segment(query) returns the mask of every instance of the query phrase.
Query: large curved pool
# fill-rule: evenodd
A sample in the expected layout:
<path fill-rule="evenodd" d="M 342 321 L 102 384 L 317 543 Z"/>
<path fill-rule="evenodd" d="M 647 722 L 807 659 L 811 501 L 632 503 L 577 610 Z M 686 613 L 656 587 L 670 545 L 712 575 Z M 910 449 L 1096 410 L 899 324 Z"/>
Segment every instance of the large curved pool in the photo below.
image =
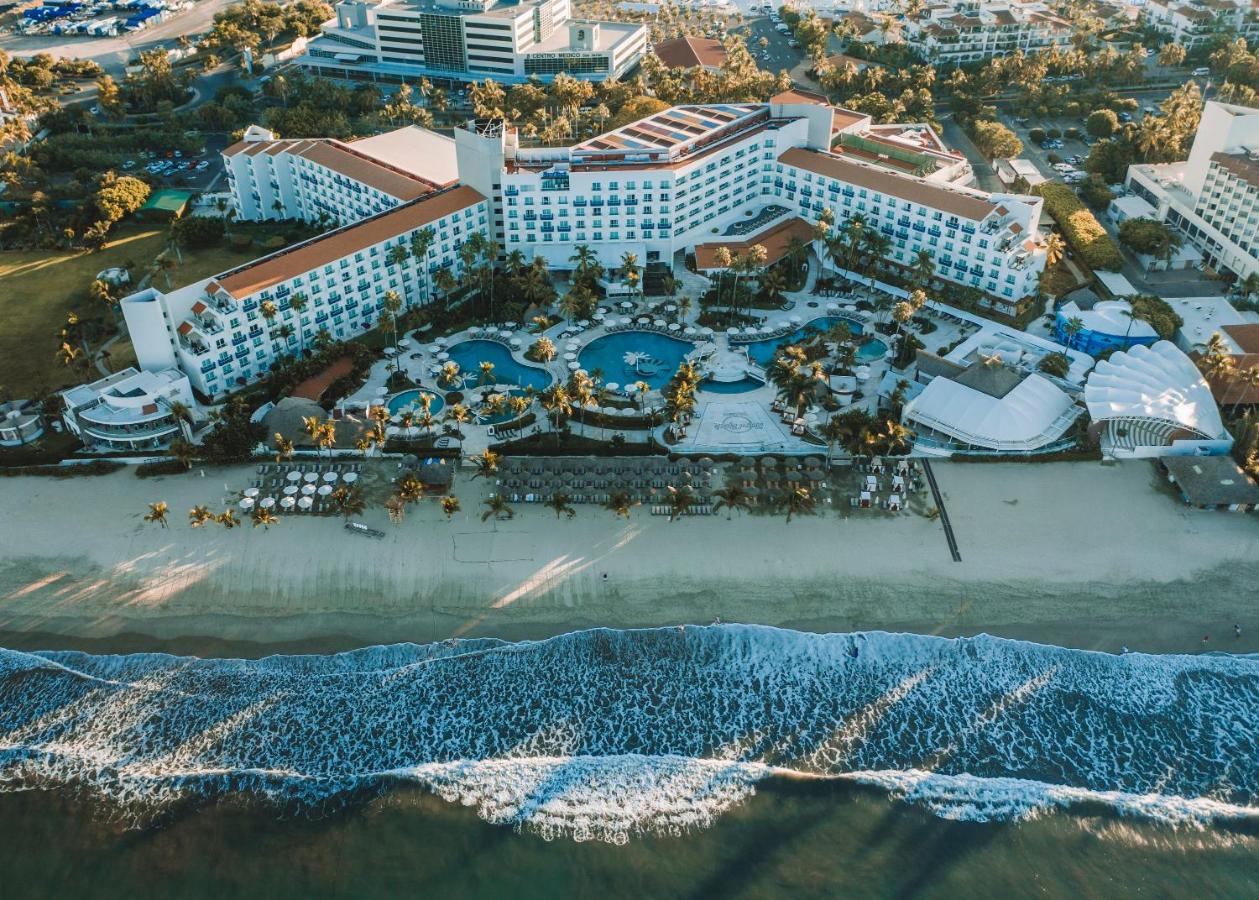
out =
<path fill-rule="evenodd" d="M 431 414 L 436 415 L 444 406 L 444 401 L 442 397 L 434 392 L 417 389 L 411 389 L 396 394 L 387 401 L 388 412 L 393 416 L 408 410 L 418 412 L 420 408 L 420 395 L 426 395 L 432 398 L 429 410 Z"/>
<path fill-rule="evenodd" d="M 665 386 L 694 345 L 690 341 L 646 331 L 625 331 L 603 336 L 589 343 L 579 353 L 578 362 L 589 374 L 600 369 L 604 381 L 618 383 L 623 385 L 643 381 L 655 390 Z"/>
<path fill-rule="evenodd" d="M 862 334 L 864 326 L 860 323 L 843 317 L 826 316 L 814 319 L 789 335 L 752 342 L 742 345 L 746 347 L 750 358 L 764 368 L 771 363 L 779 347 L 796 343 L 803 339 L 810 328 L 823 331 L 840 322 L 847 324 L 854 336 Z M 869 362 L 882 358 L 887 352 L 887 345 L 877 338 L 857 347 L 856 357 L 858 362 Z"/>
<path fill-rule="evenodd" d="M 480 363 L 488 362 L 494 365 L 493 376 L 495 383 L 516 386 L 521 388 L 530 387 L 540 391 L 549 386 L 553 380 L 551 374 L 541 368 L 523 364 L 514 359 L 506 347 L 494 341 L 472 340 L 454 344 L 447 350 L 450 360 L 458 364 L 468 387 L 476 386 L 480 377 Z"/>

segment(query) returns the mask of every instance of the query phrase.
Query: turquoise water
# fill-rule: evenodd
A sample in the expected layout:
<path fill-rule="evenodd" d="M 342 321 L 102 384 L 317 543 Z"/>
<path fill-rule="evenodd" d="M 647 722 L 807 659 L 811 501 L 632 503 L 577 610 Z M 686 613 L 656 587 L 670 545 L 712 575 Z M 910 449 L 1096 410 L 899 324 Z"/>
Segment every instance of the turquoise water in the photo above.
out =
<path fill-rule="evenodd" d="M 407 409 L 419 412 L 420 406 L 419 399 L 421 394 L 425 394 L 433 398 L 430 407 L 430 414 L 437 415 L 444 406 L 444 401 L 441 396 L 433 392 L 413 389 L 396 394 L 388 400 L 387 407 L 391 415 L 397 414 Z"/>
<path fill-rule="evenodd" d="M 481 404 L 478 399 L 473 406 L 476 421 L 480 424 L 497 424 L 509 421 L 517 417 L 508 406 L 503 412 L 495 415 L 484 415 L 478 412 L 481 408 Z M 525 391 L 514 389 L 506 392 L 506 396 L 525 396 Z M 481 392 L 474 390 L 471 396 L 479 398 Z"/>
<path fill-rule="evenodd" d="M 796 331 L 786 336 L 753 342 L 746 344 L 750 357 L 762 367 L 769 365 L 779 347 L 798 342 L 803 339 L 810 328 L 823 331 L 840 322 L 848 324 L 853 335 L 863 334 L 863 324 L 843 317 L 827 316 L 814 319 Z M 877 338 L 857 348 L 856 356 L 858 361 L 867 362 L 882 358 L 887 352 L 887 345 Z"/>
<path fill-rule="evenodd" d="M 745 378 L 735 382 L 720 382 L 706 379 L 701 385 L 701 390 L 708 393 L 721 394 L 739 394 L 753 391 L 763 386 L 763 382 L 753 378 Z"/>
<path fill-rule="evenodd" d="M 602 370 L 604 380 L 625 385 L 643 380 L 654 389 L 662 388 L 670 379 L 686 356 L 694 347 L 691 342 L 652 332 L 628 331 L 604 336 L 593 341 L 580 351 L 578 361 L 587 372 Z M 625 363 L 625 355 L 631 352 L 643 353 L 656 362 L 633 365 Z"/>
<path fill-rule="evenodd" d="M 552 376 L 543 369 L 517 362 L 506 347 L 494 341 L 473 340 L 455 344 L 448 349 L 450 360 L 456 362 L 466 377 L 468 386 L 476 386 L 480 376 L 480 362 L 491 362 L 494 366 L 494 379 L 496 383 L 516 385 L 520 387 L 532 387 L 539 391 L 551 385 Z"/>

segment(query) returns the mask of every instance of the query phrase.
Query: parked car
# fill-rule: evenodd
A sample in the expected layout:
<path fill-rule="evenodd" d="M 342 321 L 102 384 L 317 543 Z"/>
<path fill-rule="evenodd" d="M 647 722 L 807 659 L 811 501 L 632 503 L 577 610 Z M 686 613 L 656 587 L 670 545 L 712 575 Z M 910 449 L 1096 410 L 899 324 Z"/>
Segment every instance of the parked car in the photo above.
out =
<path fill-rule="evenodd" d="M 1193 70 L 1192 75 L 1196 77 L 1206 77 L 1210 75 L 1210 67 L 1198 67 Z"/>

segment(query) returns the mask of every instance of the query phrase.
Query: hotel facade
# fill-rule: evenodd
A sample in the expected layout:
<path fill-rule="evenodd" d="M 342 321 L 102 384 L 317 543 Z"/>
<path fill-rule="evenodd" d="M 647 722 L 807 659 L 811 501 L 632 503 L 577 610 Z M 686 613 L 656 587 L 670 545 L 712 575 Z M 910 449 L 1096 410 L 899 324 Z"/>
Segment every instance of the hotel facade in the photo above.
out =
<path fill-rule="evenodd" d="M 622 77 L 640 62 L 647 49 L 647 29 L 642 24 L 572 19 L 570 0 L 532 0 L 511 4 L 488 0 L 343 0 L 335 5 L 336 15 L 309 44 L 299 63 L 308 69 L 325 74 L 401 80 L 425 77 L 467 81 L 489 78 L 502 83 L 517 83 L 535 77 L 548 82 L 562 71 L 580 79 L 597 81 Z"/>
<path fill-rule="evenodd" d="M 460 277 L 459 247 L 477 232 L 496 242 L 503 252 L 543 257 L 556 270 L 570 269 L 576 247 L 587 245 L 610 270 L 630 251 L 642 261 L 680 265 L 683 252 L 702 257 L 715 246 L 766 243 L 780 256 L 786 235 L 807 238 L 822 211 L 831 209 L 838 227 L 857 214 L 890 240 L 889 261 L 909 267 L 923 250 L 936 262 L 936 277 L 983 292 L 985 305 L 1005 312 L 1034 291 L 1045 257 L 1036 230 L 1040 198 L 976 191 L 969 165 L 925 125 L 873 125 L 868 117 L 789 93 L 769 103 L 676 107 L 569 148 L 526 148 L 504 123 L 468 123 L 451 140 L 411 127 L 357 142 L 281 140 L 262 129 L 250 129 L 244 140 L 223 152 L 235 209 L 241 219 L 293 218 L 334 223 L 331 232 L 172 292 L 152 287 L 123 299 L 122 306 L 141 366 L 151 372 L 178 366 L 201 395 L 215 400 L 265 375 L 276 359 L 309 348 L 322 332 L 332 339 L 354 338 L 379 322 L 386 291 L 398 291 L 407 307 L 430 302 L 439 269 Z M 424 260 L 395 249 L 411 247 L 418 234 L 430 238 Z"/>

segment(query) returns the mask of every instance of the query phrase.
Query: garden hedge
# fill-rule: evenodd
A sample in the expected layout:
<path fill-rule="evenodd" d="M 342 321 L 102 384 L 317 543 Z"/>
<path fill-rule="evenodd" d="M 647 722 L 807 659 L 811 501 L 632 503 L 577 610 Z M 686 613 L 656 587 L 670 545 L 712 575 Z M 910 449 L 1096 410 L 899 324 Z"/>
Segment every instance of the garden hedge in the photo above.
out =
<path fill-rule="evenodd" d="M 1090 268 L 1119 272 L 1123 264 L 1123 256 L 1117 244 L 1104 229 L 1093 214 L 1082 202 L 1070 186 L 1047 182 L 1035 187 L 1034 192 L 1044 198 L 1045 209 L 1058 224 L 1067 243 Z"/>

